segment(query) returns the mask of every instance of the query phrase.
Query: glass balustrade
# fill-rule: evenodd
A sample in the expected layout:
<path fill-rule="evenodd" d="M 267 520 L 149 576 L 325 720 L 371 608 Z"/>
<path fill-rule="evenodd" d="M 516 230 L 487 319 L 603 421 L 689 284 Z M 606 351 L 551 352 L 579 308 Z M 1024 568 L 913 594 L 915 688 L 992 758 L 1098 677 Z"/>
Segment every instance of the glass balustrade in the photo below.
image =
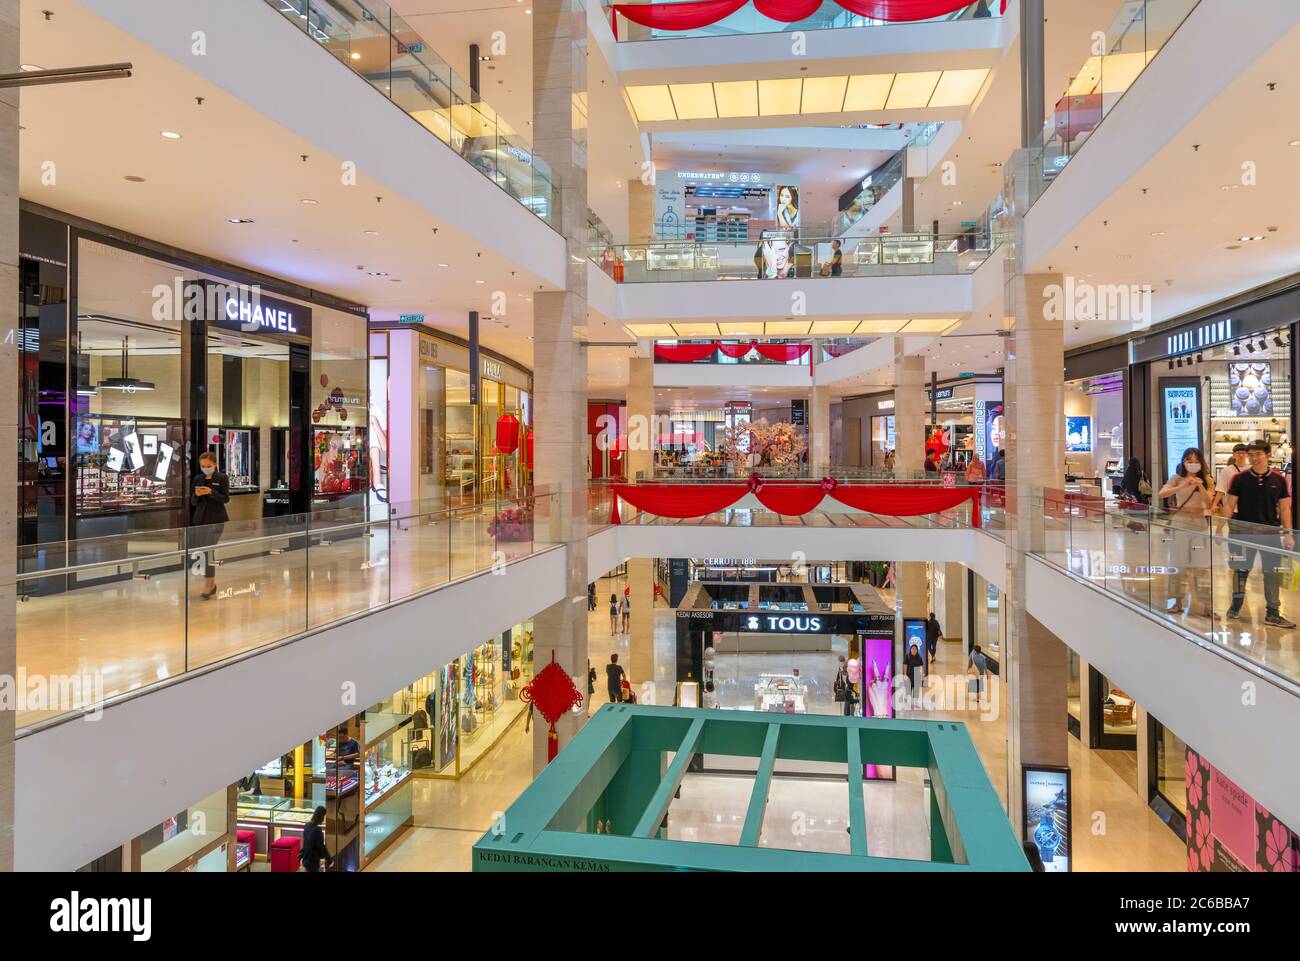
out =
<path fill-rule="evenodd" d="M 392 505 L 390 517 L 368 517 L 364 508 L 319 511 L 285 517 L 174 529 L 19 548 L 17 582 L 17 663 L 32 691 L 18 711 L 17 726 L 26 727 L 65 713 L 95 710 L 103 701 L 411 597 L 454 580 L 512 563 L 562 542 L 557 494 L 544 490 L 522 498 L 501 498 L 458 511 L 428 510 L 417 504 Z"/>
<path fill-rule="evenodd" d="M 638 244 L 600 244 L 590 250 L 589 257 L 618 283 L 645 283 L 822 278 L 950 275 L 974 272 L 993 251 L 1002 238 L 989 230 L 986 222 L 965 232 L 934 234 L 923 232 L 882 234 L 866 237 L 797 236 L 733 243 L 682 241 L 660 241 Z"/>
<path fill-rule="evenodd" d="M 1290 682 L 1300 682 L 1300 633 L 1288 619 L 1300 615 L 1300 554 L 1280 529 L 1220 518 L 1172 516 L 1160 510 L 1134 505 L 1129 510 L 1106 505 L 1102 499 L 1047 490 L 1033 497 L 1031 551 L 1054 566 L 1152 614 L 1201 645 Z"/>
<path fill-rule="evenodd" d="M 1042 130 L 1029 149 L 1028 202 L 1031 207 L 1070 161 L 1087 143 L 1101 123 L 1186 19 L 1201 0 L 1130 0 L 1124 4 L 1110 28 L 1095 37 L 1093 55 L 1082 65 L 1067 89 L 1056 102 Z"/>
<path fill-rule="evenodd" d="M 559 226 L 558 184 L 546 163 L 533 153 L 527 141 L 484 101 L 480 99 L 424 39 L 383 0 L 264 0 L 273 8 L 506 192 L 554 228 Z"/>

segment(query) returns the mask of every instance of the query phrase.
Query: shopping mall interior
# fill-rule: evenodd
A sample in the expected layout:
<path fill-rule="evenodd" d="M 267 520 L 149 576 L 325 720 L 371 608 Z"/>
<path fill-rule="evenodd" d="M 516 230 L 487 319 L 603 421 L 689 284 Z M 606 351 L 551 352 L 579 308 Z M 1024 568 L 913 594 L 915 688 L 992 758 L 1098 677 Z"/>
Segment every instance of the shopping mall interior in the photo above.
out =
<path fill-rule="evenodd" d="M 1300 872 L 1300 562 L 1292 422 L 1300 388 L 1300 5 L 1290 0 L 228 0 L 0 0 L 0 253 L 20 296 L 5 309 L 0 379 L 13 386 L 15 513 L 0 524 L 0 606 L 0 870 L 98 874 L 635 871 L 1251 873 Z"/>

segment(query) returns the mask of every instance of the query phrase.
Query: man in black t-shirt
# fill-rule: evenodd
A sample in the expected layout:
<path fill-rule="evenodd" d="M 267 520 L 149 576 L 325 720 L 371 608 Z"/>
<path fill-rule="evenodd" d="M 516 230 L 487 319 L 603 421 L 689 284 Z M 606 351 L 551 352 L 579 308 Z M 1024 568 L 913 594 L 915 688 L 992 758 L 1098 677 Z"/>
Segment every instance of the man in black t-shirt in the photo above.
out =
<path fill-rule="evenodd" d="M 1282 616 L 1280 609 L 1280 568 L 1283 557 L 1275 550 L 1279 545 L 1288 550 L 1295 548 L 1291 528 L 1291 498 L 1285 477 L 1269 467 L 1270 444 L 1258 440 L 1248 447 L 1249 468 L 1240 472 L 1233 478 L 1224 502 L 1224 511 L 1232 516 L 1229 528 L 1233 542 L 1230 546 L 1230 566 L 1234 571 L 1233 599 L 1227 617 L 1239 617 L 1244 600 L 1246 584 L 1257 556 L 1261 558 L 1266 606 L 1266 625 L 1293 629 L 1295 624 Z M 1276 533 L 1263 530 L 1267 527 L 1278 529 Z"/>

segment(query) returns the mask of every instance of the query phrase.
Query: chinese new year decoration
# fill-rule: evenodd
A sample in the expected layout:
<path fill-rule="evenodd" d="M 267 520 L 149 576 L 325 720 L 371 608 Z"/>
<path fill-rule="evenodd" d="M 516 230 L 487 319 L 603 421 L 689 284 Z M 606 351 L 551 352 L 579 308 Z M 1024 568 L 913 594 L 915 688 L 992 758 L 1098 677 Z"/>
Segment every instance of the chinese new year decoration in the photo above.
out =
<path fill-rule="evenodd" d="M 549 725 L 547 763 L 555 758 L 558 752 L 558 736 L 555 725 L 566 712 L 582 708 L 584 704 L 584 698 L 572 679 L 556 661 L 552 650 L 552 659 L 531 681 L 520 690 L 520 699 L 537 710 Z"/>

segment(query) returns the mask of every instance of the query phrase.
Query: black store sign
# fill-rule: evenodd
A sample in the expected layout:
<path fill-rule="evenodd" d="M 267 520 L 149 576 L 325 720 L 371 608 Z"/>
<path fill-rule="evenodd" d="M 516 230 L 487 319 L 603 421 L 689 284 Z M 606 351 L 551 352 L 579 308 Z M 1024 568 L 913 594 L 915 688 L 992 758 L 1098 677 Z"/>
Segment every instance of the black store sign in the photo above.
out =
<path fill-rule="evenodd" d="M 1150 335 L 1133 343 L 1132 363 L 1142 363 L 1183 355 L 1234 341 L 1242 337 L 1290 325 L 1300 320 L 1300 290 L 1291 290 L 1195 321 Z"/>
<path fill-rule="evenodd" d="M 238 333 L 257 334 L 274 334 L 292 338 L 310 339 L 312 331 L 312 312 L 309 307 L 266 295 L 255 285 L 200 280 L 188 283 L 186 288 L 198 288 L 202 295 L 203 312 L 210 326 Z M 186 305 L 199 292 L 186 289 Z"/>
<path fill-rule="evenodd" d="M 745 633 L 830 634 L 862 634 L 868 636 L 893 638 L 895 618 L 889 614 L 763 610 L 754 611 L 740 610 L 677 611 L 678 626 L 694 631 L 715 631 Z"/>

